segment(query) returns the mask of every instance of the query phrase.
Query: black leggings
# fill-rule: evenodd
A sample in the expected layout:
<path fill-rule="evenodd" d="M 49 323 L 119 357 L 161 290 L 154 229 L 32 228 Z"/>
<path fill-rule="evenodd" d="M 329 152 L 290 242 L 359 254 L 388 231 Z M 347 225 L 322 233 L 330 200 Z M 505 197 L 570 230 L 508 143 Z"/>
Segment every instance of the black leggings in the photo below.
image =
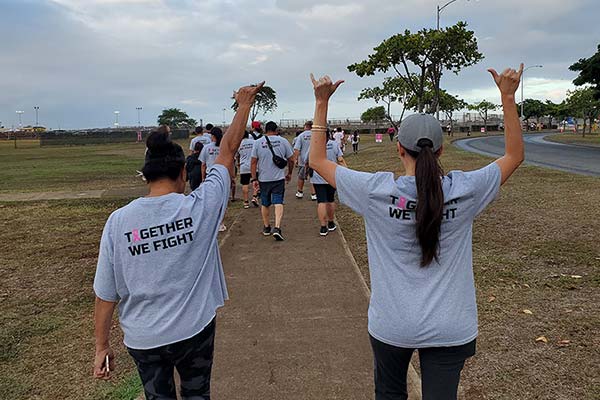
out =
<path fill-rule="evenodd" d="M 359 150 L 359 144 L 357 143 L 355 143 L 351 146 L 353 146 L 353 151 L 356 152 Z"/>
<path fill-rule="evenodd" d="M 447 347 L 425 348 L 418 349 L 420 362 L 422 385 L 422 400 L 456 400 L 460 376 L 465 360 L 475 354 L 476 340 L 461 346 Z M 407 373 L 411 357 L 415 349 L 397 347 L 386 344 L 370 336 L 374 357 L 375 400 L 408 400 L 407 389 Z"/>
<path fill-rule="evenodd" d="M 210 382 L 214 348 L 215 319 L 211 323 L 195 336 L 189 339 L 168 345 L 146 350 L 137 350 L 128 348 L 128 352 L 133 358 L 143 383 L 146 400 L 157 400 L 176 399 L 176 391 L 174 379 L 174 369 L 176 368 L 181 380 L 181 395 L 183 399 L 210 400 Z"/>

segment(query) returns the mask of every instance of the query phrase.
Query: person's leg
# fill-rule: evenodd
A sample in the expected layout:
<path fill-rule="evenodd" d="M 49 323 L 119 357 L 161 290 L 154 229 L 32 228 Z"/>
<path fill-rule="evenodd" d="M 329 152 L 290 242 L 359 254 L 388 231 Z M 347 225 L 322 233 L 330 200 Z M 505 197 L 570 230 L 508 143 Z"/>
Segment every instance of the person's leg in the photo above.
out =
<path fill-rule="evenodd" d="M 326 203 L 327 215 L 327 222 L 334 222 L 335 218 L 335 214 L 336 204 L 335 202 L 328 202 L 330 203 Z"/>
<path fill-rule="evenodd" d="M 306 176 L 306 166 L 300 166 L 298 170 L 298 174 L 297 189 L 296 198 L 300 198 L 299 199 L 303 198 L 303 192 Z"/>
<path fill-rule="evenodd" d="M 163 356 L 162 351 L 163 347 L 157 349 L 143 350 L 128 349 L 129 354 L 131 355 L 136 365 L 144 388 L 145 396 L 147 400 L 176 400 L 176 391 L 174 379 L 174 364 Z"/>
<path fill-rule="evenodd" d="M 400 348 L 383 343 L 370 336 L 374 357 L 374 372 L 375 394 L 375 400 L 408 400 L 407 385 L 407 373 L 411 357 L 414 349 Z"/>
<path fill-rule="evenodd" d="M 231 196 L 231 200 L 234 201 L 235 201 L 236 187 L 235 177 L 234 179 L 233 177 L 231 180 L 231 190 L 230 188 Z"/>
<path fill-rule="evenodd" d="M 275 209 L 275 228 L 280 228 L 284 212 L 284 208 L 283 204 L 276 204 L 274 205 Z"/>
<path fill-rule="evenodd" d="M 182 399 L 197 400 L 210 400 L 210 383 L 213 360 L 214 348 L 215 326 L 215 319 L 205 329 L 192 338 L 181 343 L 179 353 L 175 362 L 175 366 L 179 374 L 181 383 L 181 395 Z"/>
<path fill-rule="evenodd" d="M 328 219 L 327 218 L 328 211 L 327 208 L 327 203 L 322 202 L 317 204 L 317 211 L 318 217 L 321 227 L 323 227 L 327 226 Z"/>
<path fill-rule="evenodd" d="M 466 359 L 475 354 L 476 343 L 475 340 L 465 345 L 450 347 L 428 348 L 419 350 L 420 363 L 422 382 L 422 392 L 423 400 L 456 400 L 460 376 Z"/>
<path fill-rule="evenodd" d="M 265 227 L 269 227 L 270 225 L 270 206 L 262 206 L 261 209 L 261 214 L 263 222 L 263 226 Z"/>

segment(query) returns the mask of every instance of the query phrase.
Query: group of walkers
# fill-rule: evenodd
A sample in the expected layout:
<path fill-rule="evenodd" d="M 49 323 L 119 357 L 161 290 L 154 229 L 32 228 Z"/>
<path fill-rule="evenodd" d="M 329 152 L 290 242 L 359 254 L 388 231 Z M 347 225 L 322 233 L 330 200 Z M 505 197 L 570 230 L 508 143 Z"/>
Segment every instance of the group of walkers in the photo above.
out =
<path fill-rule="evenodd" d="M 298 132 L 291 145 L 287 140 L 280 136 L 277 124 L 271 121 L 266 124 L 264 133 L 260 122 L 252 121 L 252 132 L 245 131 L 235 158 L 234 175 L 231 181 L 231 201 L 235 201 L 236 176 L 239 172 L 239 182 L 242 188 L 243 207 L 248 210 L 251 204 L 255 207 L 260 207 L 263 225 L 262 233 L 266 236 L 272 235 L 277 241 L 283 241 L 282 222 L 286 184 L 290 182 L 295 168 L 297 168 L 297 189 L 295 197 L 300 200 L 304 198 L 305 182 L 309 182 L 311 194 L 310 199 L 317 202 L 317 216 L 320 223 L 319 235 L 326 236 L 337 228 L 335 222 L 335 189 L 318 174 L 309 167 L 308 157 L 310 148 L 312 121 L 306 121 L 303 131 Z M 220 128 L 207 123 L 206 130 L 201 127 L 195 128 L 196 135 L 190 142 L 190 153 L 186 162 L 186 171 L 191 191 L 195 191 L 206 177 L 207 172 L 215 163 L 220 153 L 220 145 L 223 135 Z M 346 138 L 340 127 L 335 130 L 327 132 L 328 137 L 327 150 L 328 158 L 345 166 L 343 155 Z M 354 135 L 349 135 L 356 153 L 359 139 L 357 130 Z M 271 208 L 274 208 L 274 224 L 271 226 Z M 220 232 L 227 229 L 221 223 Z"/>
<path fill-rule="evenodd" d="M 456 399 L 460 375 L 466 359 L 475 354 L 478 329 L 472 262 L 472 222 L 498 194 L 499 189 L 524 160 L 524 145 L 515 100 L 524 65 L 517 71 L 508 68 L 501 74 L 489 69 L 501 93 L 505 122 L 505 155 L 483 168 L 471 172 L 453 171 L 445 175 L 438 160 L 443 151 L 443 134 L 439 122 L 430 115 L 416 114 L 404 119 L 397 136 L 397 151 L 406 174 L 396 178 L 392 172 L 362 173 L 345 167 L 340 145 L 326 128 L 329 99 L 344 81 L 333 82 L 327 77 L 312 80 L 315 97 L 315 113 L 312 125 L 297 138 L 294 151 L 288 141 L 276 135 L 276 123 L 267 123 L 264 134 L 255 141 L 250 152 L 250 181 L 260 193 L 265 234 L 280 234 L 285 182 L 290 180 L 297 157 L 305 182 L 312 168 L 312 184 L 320 205 L 319 216 L 322 227 L 329 228 L 332 194 L 337 188 L 340 201 L 365 219 L 371 289 L 368 317 L 368 330 L 374 358 L 376 400 L 407 399 L 406 373 L 414 350 L 419 352 L 423 400 Z M 181 378 L 181 396 L 185 399 L 209 399 L 217 311 L 228 297 L 217 237 L 228 204 L 235 167 L 234 160 L 247 136 L 245 129 L 252 103 L 264 83 L 239 89 L 234 96 L 239 106 L 226 135 L 210 129 L 211 141 L 200 152 L 203 182 L 186 197 L 186 158 L 182 148 L 170 140 L 168 129 L 161 128 L 149 136 L 143 171 L 150 193 L 111 213 L 102 235 L 94 285 L 96 350 L 93 375 L 108 380 L 116 359 L 109 340 L 114 309 L 119 305 L 119 321 L 124 333 L 124 342 L 139 371 L 147 399 L 175 399 L 174 368 Z M 240 171 L 247 183 L 249 142 L 244 154 L 240 153 Z M 275 225 L 270 233 L 269 206 L 275 206 Z M 219 148 L 202 156 L 207 148 Z"/>

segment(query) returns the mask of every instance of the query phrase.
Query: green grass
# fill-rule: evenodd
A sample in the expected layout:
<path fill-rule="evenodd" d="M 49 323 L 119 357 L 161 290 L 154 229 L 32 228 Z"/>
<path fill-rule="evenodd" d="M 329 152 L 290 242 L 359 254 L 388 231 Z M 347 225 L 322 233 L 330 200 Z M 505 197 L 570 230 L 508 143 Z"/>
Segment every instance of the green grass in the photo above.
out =
<path fill-rule="evenodd" d="M 585 137 L 581 134 L 565 133 L 549 136 L 546 139 L 554 142 L 570 144 L 574 144 L 585 145 L 589 146 L 600 147 L 600 133 L 597 132 L 592 134 L 586 134 Z"/>
<path fill-rule="evenodd" d="M 598 399 L 600 383 L 600 309 L 600 241 L 598 237 L 600 216 L 600 179 L 523 165 L 501 190 L 500 197 L 475 221 L 473 242 L 474 266 L 479 314 L 478 354 L 466 364 L 462 382 L 466 399 L 590 399 Z M 383 147 L 368 143 L 359 155 L 346 157 L 350 167 L 367 171 L 393 171 L 400 175 L 403 171 L 394 147 L 386 143 Z M 363 274 L 368 279 L 368 265 L 364 227 L 359 217 L 346 207 L 340 207 L 338 219 Z M 441 161 L 446 171 L 456 169 L 469 170 L 485 166 L 491 159 L 462 151 L 447 142 Z M 536 337 L 544 335 L 549 339 L 547 344 L 534 342 Z M 559 340 L 571 340 L 567 346 L 560 347 Z M 522 309 L 533 310 L 533 315 L 523 314 Z"/>
<path fill-rule="evenodd" d="M 94 397 L 97 399 L 106 400 L 133 400 L 138 399 L 143 389 L 140 377 L 138 373 L 133 373 L 117 384 L 106 383 L 106 387 L 100 388 Z"/>
<path fill-rule="evenodd" d="M 17 150 L 12 142 L 6 141 L 0 141 L 0 155 L 3 178 L 0 182 L 0 193 L 68 191 L 130 187 L 140 183 L 136 171 L 142 167 L 145 148 L 144 143 L 125 143 L 106 145 L 40 147 L 38 141 L 17 141 Z M 178 141 L 182 146 L 187 150 L 187 141 Z"/>

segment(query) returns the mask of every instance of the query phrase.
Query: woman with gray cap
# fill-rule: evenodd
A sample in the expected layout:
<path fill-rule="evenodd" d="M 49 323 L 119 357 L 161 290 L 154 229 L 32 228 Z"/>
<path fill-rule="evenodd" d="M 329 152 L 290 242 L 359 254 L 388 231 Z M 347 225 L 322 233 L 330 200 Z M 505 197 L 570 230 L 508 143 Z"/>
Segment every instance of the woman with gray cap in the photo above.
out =
<path fill-rule="evenodd" d="M 477 332 L 477 313 L 472 265 L 472 222 L 497 195 L 500 187 L 524 160 L 524 149 L 521 129 L 514 97 L 523 69 L 522 64 L 519 71 L 508 69 L 499 75 L 493 68 L 489 70 L 500 90 L 504 109 L 506 147 L 504 156 L 484 168 L 471 172 L 453 171 L 445 176 L 438 161 L 443 149 L 443 133 L 439 123 L 432 115 L 418 114 L 406 118 L 401 125 L 398 137 L 398 152 L 406 173 L 395 180 L 392 172 L 369 173 L 354 171 L 327 160 L 325 148 L 326 141 L 325 130 L 329 98 L 343 81 L 333 83 L 327 76 L 317 81 L 312 75 L 316 104 L 309 159 L 312 168 L 338 190 L 340 202 L 362 215 L 365 221 L 372 295 L 370 300 L 368 328 L 375 360 L 375 396 L 376 400 L 407 399 L 406 376 L 411 357 L 415 349 L 419 351 L 423 400 L 456 399 L 460 375 L 466 359 L 474 355 Z"/>

